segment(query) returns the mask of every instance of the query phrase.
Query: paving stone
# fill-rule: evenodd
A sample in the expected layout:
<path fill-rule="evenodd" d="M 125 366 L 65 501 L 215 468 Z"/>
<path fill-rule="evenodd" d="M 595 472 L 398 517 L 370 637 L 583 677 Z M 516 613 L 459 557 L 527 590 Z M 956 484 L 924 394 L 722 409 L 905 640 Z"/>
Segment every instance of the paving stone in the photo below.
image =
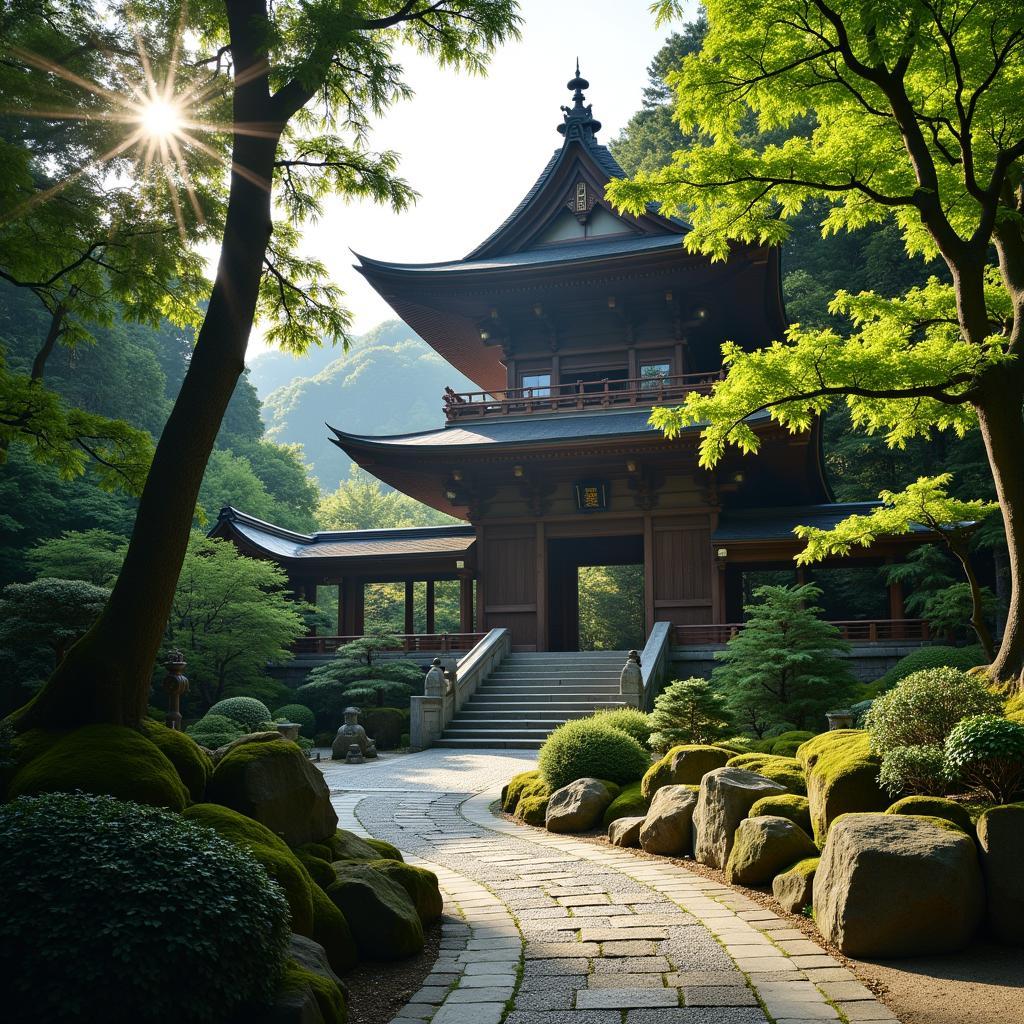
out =
<path fill-rule="evenodd" d="M 627 957 L 619 959 L 599 959 L 594 962 L 594 973 L 655 973 L 662 974 L 671 970 L 671 966 L 667 958 L 660 956 L 650 956 L 648 957 Z"/>
<path fill-rule="evenodd" d="M 448 986 L 429 986 L 425 985 L 416 992 L 412 998 L 411 1002 L 423 1002 L 439 1004 L 444 1000 L 449 991 Z"/>
<path fill-rule="evenodd" d="M 566 907 L 586 907 L 598 905 L 607 905 L 609 901 L 607 893 L 597 893 L 593 894 L 585 894 L 565 896 L 558 900 Z"/>
<path fill-rule="evenodd" d="M 575 958 L 582 957 L 596 957 L 599 953 L 599 948 L 596 943 L 588 942 L 557 943 L 551 942 L 528 942 L 525 951 L 525 959 Z"/>
<path fill-rule="evenodd" d="M 590 988 L 661 988 L 665 986 L 662 975 L 654 973 L 593 973 L 588 976 L 586 986 Z"/>
<path fill-rule="evenodd" d="M 872 1003 L 857 1001 L 855 1002 L 838 1002 L 837 1005 L 850 1022 L 861 1022 L 868 1021 L 888 1023 L 892 1022 L 898 1022 L 896 1018 L 888 1008 L 877 1002 Z"/>
<path fill-rule="evenodd" d="M 767 1019 L 759 1008 L 735 1007 L 708 1008 L 696 1007 L 687 1007 L 676 1009 L 640 1009 L 628 1011 L 625 1017 L 626 1024 L 767 1024 Z"/>
<path fill-rule="evenodd" d="M 838 967 L 829 967 L 827 968 L 813 968 L 805 971 L 806 977 L 814 983 L 845 981 L 855 981 L 856 979 L 854 974 L 846 968 Z"/>
<path fill-rule="evenodd" d="M 568 989 L 538 990 L 523 991 L 521 988 L 516 995 L 515 1005 L 519 1010 L 543 1010 L 547 1011 L 560 1010 L 571 1010 L 575 1007 L 576 988 Z"/>
<path fill-rule="evenodd" d="M 585 974 L 588 969 L 588 960 L 580 958 L 562 958 L 560 959 L 541 959 L 527 960 L 524 966 L 524 978 L 533 974 L 544 975 L 561 975 L 569 973 Z"/>
<path fill-rule="evenodd" d="M 834 1002 L 849 1001 L 874 1000 L 874 995 L 863 985 L 856 981 L 826 981 L 819 984 L 819 987 L 826 997 Z"/>
<path fill-rule="evenodd" d="M 450 993 L 445 1001 L 445 1005 L 468 1003 L 493 1003 L 499 1001 L 503 1003 L 512 996 L 514 989 L 514 984 L 498 987 L 485 987 L 481 988 L 460 986 Z"/>
<path fill-rule="evenodd" d="M 625 957 L 652 956 L 658 953 L 657 945 L 653 941 L 631 940 L 624 941 L 607 941 L 602 944 L 602 955 L 606 957 Z"/>
<path fill-rule="evenodd" d="M 823 1001 L 799 1000 L 765 997 L 762 992 L 761 997 L 765 1009 L 777 1020 L 784 1019 L 819 1020 L 833 1020 L 839 1017 L 834 1007 Z"/>
<path fill-rule="evenodd" d="M 680 971 L 671 973 L 666 976 L 666 984 L 673 987 L 698 986 L 702 987 L 713 986 L 742 986 L 746 983 L 742 974 L 736 971 Z"/>
<path fill-rule="evenodd" d="M 481 975 L 499 973 L 512 973 L 518 970 L 519 962 L 518 957 L 513 960 L 509 959 L 500 961 L 488 960 L 477 962 L 470 962 L 464 965 L 464 975 Z"/>
<path fill-rule="evenodd" d="M 616 1011 L 557 1011 L 553 1012 L 523 1011 L 515 1010 L 505 1019 L 505 1024 L 621 1024 L 621 1014 Z"/>
<path fill-rule="evenodd" d="M 587 989 L 579 991 L 576 998 L 576 1009 L 629 1009 L 639 1007 L 660 1007 L 677 1006 L 679 1002 L 677 989 L 660 988 L 621 988 Z"/>
<path fill-rule="evenodd" d="M 514 987 L 516 982 L 516 974 L 497 974 L 465 975 L 460 981 L 459 987 L 463 989 L 468 988 L 503 987 Z"/>
<path fill-rule="evenodd" d="M 668 937 L 667 933 L 665 928 L 647 928 L 626 926 L 602 928 L 586 925 L 581 932 L 581 940 L 585 942 L 597 942 L 618 941 L 634 939 L 641 940 L 662 940 Z"/>
<path fill-rule="evenodd" d="M 500 1024 L 505 1007 L 504 1001 L 498 1003 L 482 1004 L 472 1003 L 451 1005 L 447 1004 L 439 1008 L 437 1012 L 431 1019 L 431 1024 Z"/>
<path fill-rule="evenodd" d="M 684 1003 L 688 1006 L 752 1006 L 757 1005 L 757 1001 L 752 991 L 745 986 L 694 986 L 683 988 Z"/>

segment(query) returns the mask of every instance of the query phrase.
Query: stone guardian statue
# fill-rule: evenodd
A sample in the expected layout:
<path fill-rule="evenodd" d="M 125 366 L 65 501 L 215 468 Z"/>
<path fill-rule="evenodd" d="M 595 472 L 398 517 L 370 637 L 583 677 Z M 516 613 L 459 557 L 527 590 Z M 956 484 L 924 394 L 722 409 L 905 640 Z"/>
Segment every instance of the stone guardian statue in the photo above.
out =
<path fill-rule="evenodd" d="M 620 695 L 633 707 L 641 707 L 643 695 L 643 681 L 640 654 L 636 649 L 628 651 L 627 660 L 620 674 Z"/>
<path fill-rule="evenodd" d="M 363 758 L 377 758 L 377 753 L 374 740 L 368 737 L 363 726 L 358 724 L 359 708 L 349 707 L 344 710 L 344 723 L 339 729 L 332 745 L 332 760 L 344 760 L 350 763 L 360 763 L 351 759 L 352 747 L 356 747 Z"/>

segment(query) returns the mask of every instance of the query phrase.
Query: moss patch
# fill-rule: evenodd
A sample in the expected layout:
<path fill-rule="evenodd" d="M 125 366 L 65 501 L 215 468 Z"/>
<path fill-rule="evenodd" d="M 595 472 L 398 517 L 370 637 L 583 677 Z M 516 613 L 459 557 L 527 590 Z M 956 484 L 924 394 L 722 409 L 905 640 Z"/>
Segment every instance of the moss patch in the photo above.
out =
<path fill-rule="evenodd" d="M 293 960 L 288 960 L 286 964 L 280 987 L 281 992 L 310 990 L 313 994 L 325 1024 L 347 1024 L 348 1017 L 345 997 L 338 985 L 323 976 L 303 967 Z"/>
<path fill-rule="evenodd" d="M 363 841 L 377 852 L 378 858 L 400 862 L 404 862 L 404 858 L 398 848 L 386 841 L 374 838 L 365 838 Z"/>
<path fill-rule="evenodd" d="M 819 847 L 823 845 L 832 822 L 842 814 L 853 812 L 882 812 L 889 806 L 889 798 L 882 792 L 877 781 L 881 761 L 870 752 L 869 735 L 865 730 L 834 730 L 817 736 L 801 745 L 797 757 L 805 769 L 814 835 Z"/>
<path fill-rule="evenodd" d="M 93 725 L 65 734 L 52 743 L 39 736 L 33 752 L 15 774 L 8 791 L 9 798 L 48 792 L 71 792 L 78 790 L 96 794 L 107 794 L 120 799 L 181 811 L 189 804 L 189 793 L 170 760 L 151 742 L 138 732 L 126 727 L 110 725 Z"/>
<path fill-rule="evenodd" d="M 541 778 L 540 770 L 531 770 L 514 775 L 503 788 L 501 798 L 501 807 L 504 813 L 513 814 L 525 788 Z"/>
<path fill-rule="evenodd" d="M 795 823 L 809 835 L 812 833 L 812 827 L 809 802 L 805 796 L 788 793 L 764 797 L 755 802 L 748 813 L 748 817 L 755 817 L 767 815 L 783 817 Z"/>
<path fill-rule="evenodd" d="M 431 871 L 392 860 L 384 859 L 370 862 L 369 866 L 401 886 L 413 902 L 421 921 L 426 926 L 441 917 L 443 906 L 443 900 L 439 891 L 437 876 Z"/>
<path fill-rule="evenodd" d="M 332 884 L 336 876 L 330 862 L 300 850 L 295 851 L 295 855 L 305 868 L 314 882 L 321 887 L 325 888 Z"/>
<path fill-rule="evenodd" d="M 642 816 L 647 813 L 650 801 L 642 794 L 642 783 L 637 782 L 632 784 L 625 786 L 605 811 L 603 818 L 605 828 L 618 818 Z"/>
<path fill-rule="evenodd" d="M 174 766 L 179 776 L 189 792 L 192 801 L 198 802 L 202 801 L 208 781 L 213 771 L 213 763 L 208 754 L 188 735 L 168 728 L 163 724 L 144 719 L 141 726 L 143 734 L 163 753 Z"/>
<path fill-rule="evenodd" d="M 641 779 L 641 792 L 649 800 L 660 787 L 667 785 L 699 785 L 704 775 L 711 771 L 726 765 L 730 759 L 730 752 L 719 746 L 692 744 L 675 746 L 660 759 L 654 763 Z"/>
<path fill-rule="evenodd" d="M 348 921 L 356 924 L 354 939 L 361 956 L 371 959 L 384 960 L 403 959 L 422 951 L 424 940 L 421 921 L 412 900 L 400 885 L 365 863 L 348 861 L 335 863 L 338 879 L 327 889 L 327 895 Z"/>
<path fill-rule="evenodd" d="M 897 801 L 888 808 L 885 813 L 928 817 L 944 819 L 955 825 L 970 836 L 974 837 L 974 826 L 968 811 L 958 803 L 944 798 L 923 796 L 908 796 Z"/>
<path fill-rule="evenodd" d="M 513 816 L 529 825 L 540 826 L 545 826 L 548 799 L 548 795 L 530 795 L 520 798 Z"/>
<path fill-rule="evenodd" d="M 339 828 L 323 845 L 329 847 L 330 861 L 345 860 L 365 861 L 381 859 L 381 853 L 366 840 L 349 831 Z"/>
<path fill-rule="evenodd" d="M 332 968 L 338 973 L 343 973 L 354 967 L 358 960 L 358 952 L 351 930 L 345 917 L 320 885 L 314 884 L 311 889 L 313 913 L 313 931 L 312 938 L 324 948 Z M 335 871 L 331 868 L 331 885 L 336 879 Z"/>
<path fill-rule="evenodd" d="M 314 883 L 309 873 L 298 858 L 281 839 L 260 823 L 232 809 L 211 803 L 192 805 L 183 815 L 189 820 L 213 829 L 226 839 L 250 851 L 285 892 L 292 915 L 292 931 L 313 938 L 313 914 L 312 891 Z"/>

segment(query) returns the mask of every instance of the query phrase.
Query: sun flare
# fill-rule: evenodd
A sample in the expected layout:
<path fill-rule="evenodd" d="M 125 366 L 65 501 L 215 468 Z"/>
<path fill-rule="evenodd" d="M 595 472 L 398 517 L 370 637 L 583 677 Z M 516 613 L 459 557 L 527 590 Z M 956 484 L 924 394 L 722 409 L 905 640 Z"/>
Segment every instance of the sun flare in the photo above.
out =
<path fill-rule="evenodd" d="M 140 126 L 146 135 L 154 139 L 164 139 L 178 133 L 183 126 L 183 122 L 181 109 L 174 103 L 161 98 L 156 98 L 145 104 L 140 111 Z"/>

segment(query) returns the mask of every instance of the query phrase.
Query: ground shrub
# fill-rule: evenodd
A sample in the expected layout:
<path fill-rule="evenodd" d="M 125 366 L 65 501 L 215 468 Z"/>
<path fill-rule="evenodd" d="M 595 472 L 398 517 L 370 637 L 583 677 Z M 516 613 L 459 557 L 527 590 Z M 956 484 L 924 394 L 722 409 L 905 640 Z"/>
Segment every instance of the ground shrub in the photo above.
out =
<path fill-rule="evenodd" d="M 658 752 L 665 752 L 675 745 L 716 743 L 732 726 L 724 697 L 714 689 L 708 681 L 699 678 L 671 681 L 655 699 L 653 711 L 649 717 L 651 731 L 650 746 Z"/>
<path fill-rule="evenodd" d="M 65 734 L 21 766 L 11 782 L 8 792 L 10 798 L 50 792 L 72 792 L 78 790 L 180 811 L 190 802 L 189 793 L 170 760 L 150 741 L 136 730 L 116 725 L 92 725 Z"/>
<path fill-rule="evenodd" d="M 312 738 L 315 730 L 315 716 L 312 710 L 304 705 L 296 703 L 291 703 L 277 708 L 274 712 L 274 720 L 298 723 L 301 727 L 300 731 L 302 735 Z"/>
<path fill-rule="evenodd" d="M 623 785 L 636 781 L 642 777 L 650 765 L 650 757 L 643 747 L 632 737 L 590 719 L 565 722 L 552 732 L 540 750 L 538 762 L 541 773 L 552 792 L 579 778 L 590 777 L 605 779 Z"/>
<path fill-rule="evenodd" d="M 943 747 L 933 744 L 920 744 L 894 748 L 882 756 L 878 779 L 880 785 L 891 797 L 905 793 L 937 796 L 947 792 L 948 782 Z"/>
<path fill-rule="evenodd" d="M 651 733 L 651 724 L 649 716 L 636 708 L 624 707 L 610 710 L 597 712 L 591 719 L 597 723 L 625 733 L 637 741 L 641 746 L 646 747 Z"/>
<path fill-rule="evenodd" d="M 871 692 L 865 696 L 875 696 L 886 692 L 906 677 L 923 670 L 948 667 L 964 671 L 987 662 L 981 646 L 955 647 L 937 645 L 919 648 L 898 661 L 893 667 L 868 688 Z"/>
<path fill-rule="evenodd" d="M 381 708 L 369 708 L 362 710 L 359 720 L 365 729 L 368 736 L 375 740 L 377 748 L 381 750 L 394 750 L 400 747 L 402 734 L 407 732 L 409 727 L 409 711 L 391 707 Z"/>
<path fill-rule="evenodd" d="M 957 802 L 940 797 L 922 796 L 909 796 L 896 801 L 886 810 L 885 814 L 895 814 L 933 817 L 948 820 L 973 837 L 975 833 L 973 822 L 967 809 Z"/>
<path fill-rule="evenodd" d="M 194 739 L 179 731 L 171 729 L 160 723 L 144 720 L 141 727 L 143 733 L 170 761 L 188 790 L 192 801 L 201 801 L 208 781 L 213 771 L 213 765 L 209 756 Z"/>
<path fill-rule="evenodd" d="M 233 719 L 217 714 L 208 714 L 186 729 L 186 733 L 197 743 L 204 747 L 215 750 L 246 734 L 245 728 Z"/>
<path fill-rule="evenodd" d="M 983 714 L 964 718 L 950 733 L 946 740 L 945 751 L 947 769 L 950 775 L 959 777 L 969 784 L 983 790 L 998 804 L 1009 803 L 1024 787 L 1024 724 L 992 714 Z"/>
<path fill-rule="evenodd" d="M 964 717 L 981 714 L 998 714 L 1002 709 L 1002 699 L 988 690 L 983 680 L 954 668 L 942 667 L 917 672 L 904 678 L 894 689 L 875 700 L 865 722 L 871 738 L 871 751 L 883 755 L 898 747 L 928 745 L 941 746 L 955 725 Z"/>
<path fill-rule="evenodd" d="M 214 830 L 225 839 L 246 850 L 262 864 L 268 873 L 284 891 L 291 913 L 291 927 L 294 932 L 313 938 L 313 915 L 312 894 L 313 880 L 303 864 L 281 839 L 259 822 L 227 807 L 212 803 L 194 805 L 186 810 L 184 815 L 187 820 Z"/>
<path fill-rule="evenodd" d="M 0 807 L 0 874 L 4 879 L 3 912 L 0 916 L 0 962 L 18 968 L 5 974 L 4 1019 L 11 1024 L 60 1021 L 66 1024 L 142 1021 L 222 1024 L 246 1003 L 266 1003 L 274 996 L 284 963 L 289 932 L 288 907 L 280 890 L 253 856 L 208 830 L 165 810 L 81 793 L 18 799 Z"/>
<path fill-rule="evenodd" d="M 642 793 L 642 782 L 636 782 L 624 786 L 618 795 L 604 812 L 603 821 L 605 828 L 619 818 L 646 815 L 650 801 Z"/>
<path fill-rule="evenodd" d="M 208 714 L 220 715 L 235 721 L 244 728 L 245 732 L 254 732 L 259 730 L 262 725 L 271 721 L 271 714 L 268 707 L 260 701 L 252 697 L 236 696 L 217 702 L 209 709 Z"/>

